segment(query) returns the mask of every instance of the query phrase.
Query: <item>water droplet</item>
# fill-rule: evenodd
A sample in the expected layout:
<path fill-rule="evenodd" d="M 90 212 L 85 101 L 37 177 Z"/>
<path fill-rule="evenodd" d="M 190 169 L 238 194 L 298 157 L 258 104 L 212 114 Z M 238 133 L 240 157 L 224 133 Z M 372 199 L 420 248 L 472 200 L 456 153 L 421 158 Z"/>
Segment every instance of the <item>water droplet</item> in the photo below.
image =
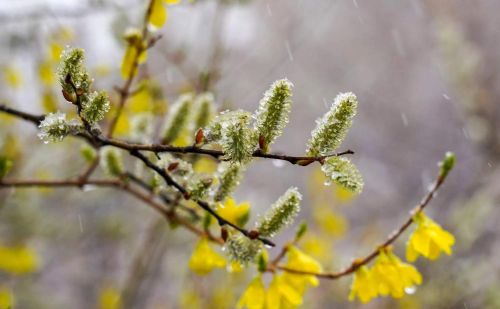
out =
<path fill-rule="evenodd" d="M 269 16 L 272 17 L 273 16 L 271 8 L 268 2 L 267 4 L 267 11 Z"/>
<path fill-rule="evenodd" d="M 404 125 L 406 128 L 408 125 L 408 120 L 405 114 L 406 113 L 401 113 L 401 117 Z"/>
<path fill-rule="evenodd" d="M 292 63 L 294 60 L 293 56 L 288 40 L 285 41 L 285 45 L 289 58 L 289 59 Z"/>
<path fill-rule="evenodd" d="M 264 247 L 270 249 L 274 247 L 268 244 L 264 244 Z"/>
<path fill-rule="evenodd" d="M 327 179 L 324 183 L 325 186 L 330 186 L 332 182 L 330 179 Z"/>
<path fill-rule="evenodd" d="M 274 159 L 273 161 L 272 159 L 272 163 L 275 167 L 280 168 L 284 167 L 285 163 L 283 160 Z"/>
<path fill-rule="evenodd" d="M 84 185 L 82 188 L 83 191 L 86 192 L 92 191 L 96 189 L 98 187 L 94 185 Z"/>
<path fill-rule="evenodd" d="M 405 288 L 405 292 L 406 294 L 411 295 L 415 293 L 416 291 L 416 286 L 410 286 L 412 287 L 407 287 Z"/>
<path fill-rule="evenodd" d="M 444 99 L 450 101 L 448 100 L 452 100 L 451 99 L 448 95 L 443 93 L 442 95 Z"/>

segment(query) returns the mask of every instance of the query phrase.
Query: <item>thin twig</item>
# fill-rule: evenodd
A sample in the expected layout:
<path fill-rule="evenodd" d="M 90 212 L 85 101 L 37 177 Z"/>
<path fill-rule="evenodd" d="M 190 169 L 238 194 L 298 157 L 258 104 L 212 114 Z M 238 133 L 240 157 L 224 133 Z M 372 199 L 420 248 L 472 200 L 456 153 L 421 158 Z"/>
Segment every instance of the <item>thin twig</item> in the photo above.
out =
<path fill-rule="evenodd" d="M 447 174 L 440 174 L 434 183 L 433 187 L 431 189 L 424 197 L 418 205 L 411 211 L 408 219 L 397 229 L 392 232 L 385 241 L 378 245 L 371 253 L 364 257 L 359 259 L 355 259 L 350 266 L 338 272 L 324 273 L 320 273 L 312 272 L 289 268 L 284 266 L 278 265 L 275 268 L 271 267 L 267 271 L 273 271 L 277 269 L 291 273 L 302 275 L 312 275 L 324 279 L 337 279 L 350 274 L 354 272 L 362 266 L 367 264 L 380 254 L 381 250 L 388 247 L 398 239 L 409 227 L 413 223 L 413 219 L 415 215 L 423 211 L 433 198 L 438 190 L 445 181 Z"/>

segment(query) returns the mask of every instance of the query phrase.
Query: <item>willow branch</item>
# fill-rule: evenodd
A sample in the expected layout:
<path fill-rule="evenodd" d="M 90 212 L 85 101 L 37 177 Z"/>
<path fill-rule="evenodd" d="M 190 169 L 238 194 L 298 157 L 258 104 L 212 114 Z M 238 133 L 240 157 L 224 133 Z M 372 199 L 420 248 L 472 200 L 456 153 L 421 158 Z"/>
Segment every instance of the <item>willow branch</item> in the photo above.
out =
<path fill-rule="evenodd" d="M 223 151 L 210 149 L 206 149 L 195 146 L 189 146 L 181 147 L 159 144 L 142 144 L 132 143 L 102 136 L 92 136 L 88 133 L 79 133 L 77 136 L 85 139 L 95 146 L 113 146 L 128 151 L 148 151 L 158 153 L 165 152 L 183 154 L 194 154 L 207 155 L 217 159 L 222 158 L 225 154 Z M 308 165 L 314 162 L 323 162 L 326 158 L 334 156 L 341 156 L 354 154 L 355 151 L 349 150 L 315 157 L 286 155 L 278 153 L 264 153 L 258 150 L 251 155 L 256 158 L 272 159 L 286 161 L 292 164 L 296 164 L 304 166 Z M 13 109 L 6 106 L 0 103 L 0 111 L 29 121 L 35 124 L 37 124 L 44 119 L 45 115 L 35 115 Z"/>
<path fill-rule="evenodd" d="M 318 273 L 305 271 L 297 269 L 294 269 L 279 265 L 274 267 L 278 269 L 291 273 L 302 275 L 312 275 L 324 279 L 332 279 L 330 280 L 341 278 L 354 272 L 362 266 L 367 264 L 379 255 L 382 249 L 386 248 L 392 244 L 410 227 L 413 222 L 413 219 L 415 215 L 423 211 L 435 196 L 437 192 L 446 179 L 447 175 L 440 173 L 433 185 L 431 189 L 416 206 L 412 210 L 408 219 L 397 229 L 392 232 L 385 241 L 381 243 L 369 254 L 362 258 L 354 260 L 350 266 L 341 271 L 328 273 Z M 275 271 L 273 267 L 269 267 L 267 271 Z"/>
<path fill-rule="evenodd" d="M 85 185 L 93 185 L 101 187 L 109 187 L 124 191 L 145 203 L 146 205 L 160 213 L 167 221 L 181 225 L 198 236 L 205 237 L 214 242 L 219 244 L 223 244 L 222 239 L 208 235 L 201 229 L 197 227 L 187 220 L 176 215 L 175 210 L 166 209 L 163 205 L 154 200 L 152 197 L 147 195 L 126 183 L 118 180 L 103 179 L 95 180 L 87 180 L 83 183 L 80 179 L 56 180 L 4 180 L 0 180 L 0 189 L 5 188 L 26 188 L 49 187 L 54 188 L 77 187 L 81 187 Z"/>
<path fill-rule="evenodd" d="M 230 226 L 241 233 L 247 237 L 254 239 L 254 238 L 259 240 L 266 245 L 274 247 L 275 245 L 271 240 L 259 236 L 255 237 L 251 236 L 250 231 L 246 230 L 227 220 L 220 216 L 216 211 L 212 209 L 208 202 L 201 200 L 192 200 L 204 210 L 214 217 L 218 221 L 218 225 L 222 227 L 226 225 Z M 132 150 L 130 153 L 131 155 L 136 157 L 142 161 L 146 166 L 152 169 L 158 173 L 165 181 L 167 185 L 173 187 L 183 195 L 185 199 L 190 199 L 190 195 L 186 188 L 185 188 L 174 180 L 165 170 L 156 165 L 152 162 L 145 156 L 137 150 Z"/>

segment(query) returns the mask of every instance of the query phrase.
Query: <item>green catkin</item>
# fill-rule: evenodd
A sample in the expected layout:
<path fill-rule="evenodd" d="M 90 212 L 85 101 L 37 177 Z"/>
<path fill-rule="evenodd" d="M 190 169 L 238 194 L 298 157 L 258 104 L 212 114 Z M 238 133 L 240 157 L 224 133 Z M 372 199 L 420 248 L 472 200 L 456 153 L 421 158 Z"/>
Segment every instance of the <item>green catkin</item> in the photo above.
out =
<path fill-rule="evenodd" d="M 241 178 L 244 171 L 244 167 L 240 165 L 236 164 L 232 164 L 225 162 L 220 164 L 220 169 L 218 173 L 219 186 L 216 191 L 214 195 L 214 201 L 221 202 L 225 200 L 235 189 L 239 184 Z"/>
<path fill-rule="evenodd" d="M 81 116 L 87 121 L 91 124 L 95 124 L 97 122 L 102 120 L 110 109 L 110 104 L 109 99 L 106 92 L 102 91 L 98 92 L 94 92 L 89 95 L 86 101 L 82 103 L 82 109 Z"/>
<path fill-rule="evenodd" d="M 240 262 L 243 266 L 254 260 L 258 253 L 260 253 L 262 246 L 261 242 L 258 240 L 252 240 L 245 236 L 238 233 L 239 234 L 234 234 L 229 237 L 226 242 L 225 247 L 230 260 Z"/>
<path fill-rule="evenodd" d="M 55 142 L 59 142 L 63 140 L 66 136 L 72 134 L 76 134 L 82 130 L 81 125 L 75 120 L 67 121 L 65 113 L 57 112 L 55 113 L 51 113 L 46 115 L 43 121 L 40 122 L 39 127 L 40 133 L 39 131 L 38 136 L 44 143 Z"/>
<path fill-rule="evenodd" d="M 292 223 L 300 210 L 300 202 L 302 197 L 295 186 L 287 190 L 271 207 L 260 220 L 257 224 L 256 228 L 261 236 L 268 237 L 272 237 L 283 228 Z"/>
<path fill-rule="evenodd" d="M 105 147 L 101 149 L 101 158 L 100 162 L 101 166 L 106 173 L 111 176 L 121 176 L 124 170 L 122 158 L 120 153 L 117 149 L 110 147 Z"/>
<path fill-rule="evenodd" d="M 321 168 L 328 180 L 326 183 L 327 185 L 333 182 L 353 192 L 358 193 L 362 191 L 364 184 L 361 174 L 355 165 L 353 164 L 346 158 L 335 156 L 327 159 L 324 163 Z"/>
<path fill-rule="evenodd" d="M 188 190 L 190 194 L 191 199 L 196 200 L 202 199 L 205 198 L 213 182 L 212 178 L 206 175 L 197 175 L 196 177 L 191 178 Z"/>
<path fill-rule="evenodd" d="M 191 110 L 193 99 L 193 94 L 184 94 L 179 97 L 177 101 L 173 105 L 172 110 L 169 112 L 166 127 L 164 131 L 162 143 L 168 144 L 174 141 L 182 132 L 186 128 Z"/>
<path fill-rule="evenodd" d="M 212 93 L 203 93 L 198 96 L 195 101 L 195 107 L 196 113 L 194 119 L 194 126 L 193 130 L 195 133 L 198 129 L 206 127 L 212 119 L 214 112 L 214 97 Z"/>
<path fill-rule="evenodd" d="M 268 146 L 274 142 L 277 137 L 281 135 L 285 127 L 289 120 L 289 115 L 292 103 L 291 98 L 292 94 L 291 89 L 294 85 L 286 79 L 282 79 L 273 83 L 269 89 L 265 92 L 264 97 L 260 100 L 259 107 L 255 114 L 256 121 L 254 127 L 257 132 L 257 136 L 260 140 L 262 151 L 267 152 Z"/>
<path fill-rule="evenodd" d="M 357 108 L 357 98 L 353 93 L 349 92 L 347 93 L 340 93 L 336 98 L 331 108 L 321 119 L 317 120 L 317 126 L 312 132 L 306 151 L 309 156 L 317 156 L 329 154 L 339 147 L 345 138 L 347 132 L 351 126 L 353 117 L 355 116 Z"/>
<path fill-rule="evenodd" d="M 74 48 L 72 49 L 68 49 L 63 52 L 61 56 L 61 61 L 57 71 L 60 84 L 65 92 L 71 97 L 76 98 L 76 94 L 71 83 L 69 83 L 68 77 L 70 77 L 72 82 L 76 88 L 84 94 L 88 93 L 92 84 L 92 80 L 83 65 L 84 57 L 84 50 L 79 48 Z"/>

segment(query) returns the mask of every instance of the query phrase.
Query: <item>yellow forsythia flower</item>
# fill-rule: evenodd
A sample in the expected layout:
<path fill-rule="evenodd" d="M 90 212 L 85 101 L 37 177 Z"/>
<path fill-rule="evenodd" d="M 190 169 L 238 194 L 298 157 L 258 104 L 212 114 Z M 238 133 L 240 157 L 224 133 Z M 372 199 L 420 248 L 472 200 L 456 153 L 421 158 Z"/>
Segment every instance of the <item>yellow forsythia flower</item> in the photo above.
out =
<path fill-rule="evenodd" d="M 366 266 L 362 266 L 355 271 L 355 272 L 350 291 L 349 300 L 353 300 L 357 297 L 363 303 L 367 303 L 373 298 L 377 297 L 378 293 L 378 287 L 377 282 L 374 277 L 372 271 Z"/>
<path fill-rule="evenodd" d="M 42 105 L 44 112 L 48 113 L 52 113 L 57 111 L 58 109 L 57 101 L 54 95 L 50 89 L 45 89 L 42 95 Z"/>
<path fill-rule="evenodd" d="M 99 300 L 99 308 L 102 309 L 118 309 L 122 307 L 120 293 L 117 289 L 110 287 L 106 287 L 101 290 Z"/>
<path fill-rule="evenodd" d="M 121 68 L 121 73 L 123 78 L 127 79 L 136 75 L 137 71 L 137 66 L 135 62 L 137 61 L 137 64 L 143 63 L 147 58 L 146 45 L 139 30 L 135 29 L 130 29 L 125 33 L 124 37 L 128 44 L 122 61 Z"/>
<path fill-rule="evenodd" d="M 38 72 L 39 78 L 43 85 L 48 86 L 50 86 L 54 84 L 55 80 L 55 76 L 53 68 L 51 63 L 47 61 L 44 61 L 38 64 Z"/>
<path fill-rule="evenodd" d="M 198 243 L 195 248 L 189 261 L 189 268 L 196 273 L 200 275 L 204 275 L 209 273 L 215 268 L 223 268 L 226 264 L 225 258 L 211 248 L 209 244 L 208 239 L 202 238 Z"/>
<path fill-rule="evenodd" d="M 421 255 L 432 260 L 438 259 L 442 251 L 449 255 L 452 253 L 452 247 L 455 241 L 454 236 L 428 217 L 422 212 L 418 212 L 413 218 L 414 222 L 416 222 L 417 226 L 411 235 L 407 243 L 406 257 L 408 261 L 413 262 Z"/>
<path fill-rule="evenodd" d="M 14 308 L 15 303 L 14 302 L 14 297 L 11 289 L 8 289 L 10 288 L 0 286 L 0 307 L 1 309 L 8 308 Z"/>
<path fill-rule="evenodd" d="M 238 302 L 237 307 L 239 309 L 245 308 L 250 309 L 265 309 L 266 293 L 265 288 L 260 275 L 256 276 L 250 283 Z"/>
<path fill-rule="evenodd" d="M 219 203 L 216 210 L 218 214 L 228 221 L 237 225 L 242 226 L 247 221 L 249 214 L 250 205 L 247 201 L 238 205 L 236 203 L 232 198 L 227 198 L 224 204 Z"/>
<path fill-rule="evenodd" d="M 51 60 L 55 63 L 58 63 L 60 60 L 61 55 L 64 49 L 62 45 L 58 43 L 54 42 L 53 41 L 50 45 L 50 56 Z"/>
<path fill-rule="evenodd" d="M 4 68 L 4 77 L 5 81 L 10 87 L 15 88 L 19 88 L 22 84 L 23 83 L 21 73 L 16 67 L 12 66 L 8 66 Z"/>
<path fill-rule="evenodd" d="M 195 162 L 194 166 L 194 170 L 198 173 L 209 173 L 207 174 L 214 173 L 217 169 L 217 163 L 212 159 L 204 157 L 202 157 Z"/>
<path fill-rule="evenodd" d="M 375 279 L 378 283 L 378 292 L 382 295 L 390 295 L 395 298 L 401 298 L 405 293 L 405 289 L 422 283 L 422 276 L 414 266 L 403 262 L 395 255 L 392 253 L 391 249 L 385 249 L 380 252 L 373 267 L 372 272 Z"/>
<path fill-rule="evenodd" d="M 272 280 L 267 291 L 266 296 L 266 308 L 271 309 L 293 308 L 302 304 L 302 294 L 298 291 L 289 283 L 284 275 L 275 275 Z"/>
<path fill-rule="evenodd" d="M 320 263 L 310 256 L 293 246 L 288 247 L 287 255 L 288 259 L 286 265 L 287 268 L 306 271 L 309 272 L 319 273 L 322 271 L 322 267 Z M 319 285 L 319 280 L 315 276 L 311 275 L 300 275 L 289 273 L 284 273 L 283 278 L 301 294 L 303 294 L 308 286 L 312 286 L 315 287 Z"/>
<path fill-rule="evenodd" d="M 154 26 L 159 28 L 163 26 L 167 19 L 167 10 L 164 4 L 170 4 L 168 5 L 176 4 L 180 2 L 180 0 L 153 0 L 151 14 L 149 19 L 149 23 Z"/>
<path fill-rule="evenodd" d="M 36 252 L 27 247 L 23 246 L 9 247 L 0 246 L 0 270 L 16 275 L 24 274 L 33 272 L 37 270 L 39 266 L 39 260 L 38 256 Z"/>

